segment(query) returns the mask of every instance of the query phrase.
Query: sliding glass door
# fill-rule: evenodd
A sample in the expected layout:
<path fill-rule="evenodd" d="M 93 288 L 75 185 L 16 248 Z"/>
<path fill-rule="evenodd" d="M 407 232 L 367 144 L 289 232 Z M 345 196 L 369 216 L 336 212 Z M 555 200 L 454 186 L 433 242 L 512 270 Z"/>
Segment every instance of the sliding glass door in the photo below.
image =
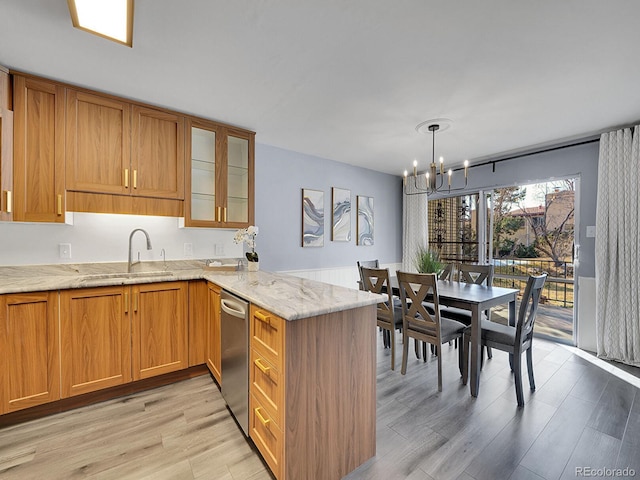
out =
<path fill-rule="evenodd" d="M 431 200 L 428 207 L 429 243 L 432 248 L 437 248 L 444 261 L 455 263 L 490 263 L 495 266 L 494 285 L 520 289 L 522 293 L 529 274 L 548 272 L 548 277 L 542 297 L 535 328 L 536 334 L 567 343 L 574 343 L 574 312 L 575 290 L 574 275 L 575 195 L 578 179 L 574 178 L 526 185 L 506 187 L 470 195 Z M 492 314 L 497 321 L 506 321 L 506 312 L 496 308 Z"/>

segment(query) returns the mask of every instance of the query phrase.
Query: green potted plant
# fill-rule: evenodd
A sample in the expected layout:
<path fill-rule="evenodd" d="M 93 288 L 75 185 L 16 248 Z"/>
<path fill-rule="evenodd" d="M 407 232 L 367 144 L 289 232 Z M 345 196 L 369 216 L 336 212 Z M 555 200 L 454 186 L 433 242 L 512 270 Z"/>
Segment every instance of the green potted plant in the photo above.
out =
<path fill-rule="evenodd" d="M 443 268 L 443 264 L 440 259 L 440 255 L 436 250 L 421 246 L 417 252 L 415 260 L 415 266 L 419 273 L 434 273 L 438 274 Z"/>

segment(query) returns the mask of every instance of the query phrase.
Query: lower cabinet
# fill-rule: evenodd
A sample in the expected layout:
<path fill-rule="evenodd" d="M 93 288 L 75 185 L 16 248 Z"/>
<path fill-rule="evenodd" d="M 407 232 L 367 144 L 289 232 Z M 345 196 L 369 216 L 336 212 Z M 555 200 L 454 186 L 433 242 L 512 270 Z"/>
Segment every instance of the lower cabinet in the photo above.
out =
<path fill-rule="evenodd" d="M 115 286 L 62 291 L 60 295 L 61 304 L 60 317 L 62 353 L 61 358 L 61 385 L 63 398 L 86 393 L 130 382 L 132 378 L 131 369 L 131 336 L 129 300 L 129 287 Z"/>
<path fill-rule="evenodd" d="M 0 295 L 0 415 L 57 400 L 60 396 L 58 317 L 58 292 L 39 292 L 33 293 Z"/>
<path fill-rule="evenodd" d="M 319 315 L 288 321 L 252 304 L 250 317 L 249 414 L 250 436 L 277 480 L 316 478 L 342 478 L 375 454 L 376 440 L 376 394 L 375 305 Z"/>
<path fill-rule="evenodd" d="M 220 298 L 221 288 L 214 284 L 208 283 L 208 309 L 207 348 L 206 363 L 210 371 L 219 384 L 221 384 L 222 373 L 221 368 L 221 315 Z"/>
<path fill-rule="evenodd" d="M 62 352 L 61 384 L 63 397 L 73 396 L 123 384 L 132 381 L 187 368 L 188 364 L 187 325 L 187 282 L 167 282 L 126 286 L 104 287 L 61 291 L 60 319 Z"/>
<path fill-rule="evenodd" d="M 201 365 L 207 363 L 207 337 L 209 317 L 208 301 L 209 291 L 208 282 L 204 280 L 189 281 L 189 290 L 188 297 L 189 311 L 188 332 L 189 338 L 188 342 L 189 346 L 189 366 Z"/>
<path fill-rule="evenodd" d="M 131 287 L 132 293 L 132 351 L 133 381 L 188 368 L 188 307 L 187 303 L 188 295 L 188 282 L 168 282 L 135 285 Z"/>
<path fill-rule="evenodd" d="M 250 315 L 250 352 L 249 375 L 250 404 L 249 426 L 250 436 L 254 442 L 277 479 L 283 478 L 285 416 L 283 412 L 284 408 L 284 360 L 285 320 L 267 311 L 252 305 Z"/>

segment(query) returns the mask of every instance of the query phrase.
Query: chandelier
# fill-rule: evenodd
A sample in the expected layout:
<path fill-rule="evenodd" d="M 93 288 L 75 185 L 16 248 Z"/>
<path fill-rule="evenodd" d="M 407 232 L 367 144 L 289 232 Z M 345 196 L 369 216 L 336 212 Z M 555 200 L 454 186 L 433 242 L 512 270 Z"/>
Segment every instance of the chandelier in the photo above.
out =
<path fill-rule="evenodd" d="M 453 170 L 451 169 L 445 174 L 444 160 L 442 156 L 439 159 L 439 169 L 435 162 L 435 134 L 440 128 L 439 124 L 436 123 L 428 125 L 428 129 L 432 134 L 432 161 L 424 175 L 418 175 L 418 164 L 416 159 L 413 163 L 413 183 L 414 187 L 412 192 L 407 192 L 407 183 L 409 179 L 407 170 L 404 171 L 403 184 L 403 190 L 405 195 L 433 194 L 439 192 L 445 193 L 462 190 L 466 189 L 468 178 L 468 168 L 469 164 L 468 160 L 464 160 L 464 186 L 457 188 L 451 188 Z M 419 131 L 424 124 L 420 124 L 415 129 Z M 418 180 L 424 177 L 424 183 Z M 445 176 L 448 178 L 445 186 Z"/>

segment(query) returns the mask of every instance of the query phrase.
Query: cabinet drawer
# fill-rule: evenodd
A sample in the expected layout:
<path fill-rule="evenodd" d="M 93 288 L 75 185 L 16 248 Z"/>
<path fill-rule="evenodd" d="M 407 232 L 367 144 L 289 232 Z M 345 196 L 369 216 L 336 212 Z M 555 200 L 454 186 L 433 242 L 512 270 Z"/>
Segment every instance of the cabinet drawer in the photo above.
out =
<path fill-rule="evenodd" d="M 262 355 L 278 369 L 281 370 L 282 366 L 282 360 L 284 353 L 283 349 L 284 341 L 284 329 L 285 321 L 281 318 L 265 310 L 252 306 L 251 309 L 251 347 L 256 349 Z"/>
<path fill-rule="evenodd" d="M 283 394 L 284 389 L 283 380 L 281 372 L 270 363 L 265 357 L 261 355 L 254 349 L 252 349 L 250 360 L 250 392 L 255 395 L 260 404 L 266 409 L 269 415 L 278 426 L 282 426 Z"/>
<path fill-rule="evenodd" d="M 283 434 L 263 406 L 259 403 L 254 395 L 251 395 L 250 408 L 250 436 L 270 468 L 276 478 L 281 478 L 281 472 L 283 448 Z"/>

